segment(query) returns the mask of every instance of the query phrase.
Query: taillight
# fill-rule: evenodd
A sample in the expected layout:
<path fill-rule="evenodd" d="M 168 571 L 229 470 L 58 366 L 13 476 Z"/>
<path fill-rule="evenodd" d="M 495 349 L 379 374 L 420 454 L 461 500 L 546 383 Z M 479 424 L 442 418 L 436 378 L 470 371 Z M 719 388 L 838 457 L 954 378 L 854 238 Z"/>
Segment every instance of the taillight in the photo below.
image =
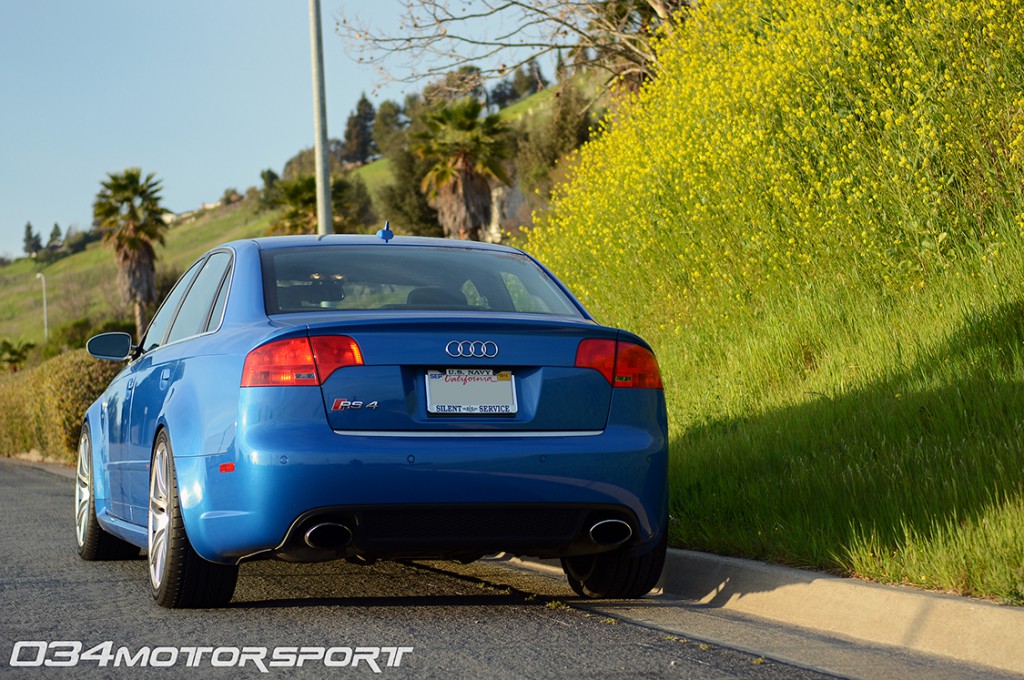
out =
<path fill-rule="evenodd" d="M 601 373 L 609 383 L 613 383 L 615 359 L 615 348 L 616 342 L 612 340 L 594 339 L 587 339 L 580 342 L 577 351 L 575 363 L 575 367 L 591 368 Z"/>
<path fill-rule="evenodd" d="M 663 387 L 657 360 L 653 353 L 640 345 L 619 341 L 617 350 L 614 386 L 619 387 L 648 388 L 659 389 Z"/>
<path fill-rule="evenodd" d="M 245 359 L 241 387 L 305 385 L 320 385 L 312 350 L 308 338 L 302 337 L 275 341 L 252 350 Z"/>
<path fill-rule="evenodd" d="M 600 372 L 613 387 L 662 389 L 662 383 L 656 358 L 652 352 L 641 346 L 630 342 L 599 339 L 588 339 L 582 341 L 578 346 L 575 365 L 579 367 L 591 368 Z"/>
<path fill-rule="evenodd" d="M 335 370 L 347 366 L 363 365 L 363 359 L 360 347 L 355 340 L 347 336 L 312 336 L 311 340 L 315 361 L 322 381 L 326 381 Z"/>
<path fill-rule="evenodd" d="M 341 366 L 363 365 L 361 350 L 354 340 L 346 336 L 317 336 L 311 339 L 304 337 L 274 341 L 253 350 L 246 356 L 241 383 L 241 387 L 280 386 L 317 386 Z"/>

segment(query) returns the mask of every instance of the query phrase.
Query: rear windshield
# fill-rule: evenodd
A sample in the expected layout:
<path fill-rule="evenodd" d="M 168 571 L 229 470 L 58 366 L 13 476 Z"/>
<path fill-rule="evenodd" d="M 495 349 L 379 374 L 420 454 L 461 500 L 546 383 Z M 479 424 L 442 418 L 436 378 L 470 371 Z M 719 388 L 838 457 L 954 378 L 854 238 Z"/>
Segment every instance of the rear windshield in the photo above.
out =
<path fill-rule="evenodd" d="M 530 313 L 580 317 L 580 312 L 545 272 L 528 258 L 519 254 L 457 248 L 390 246 L 321 246 L 271 249 L 261 252 L 266 309 L 268 314 L 341 310 L 452 310 Z"/>

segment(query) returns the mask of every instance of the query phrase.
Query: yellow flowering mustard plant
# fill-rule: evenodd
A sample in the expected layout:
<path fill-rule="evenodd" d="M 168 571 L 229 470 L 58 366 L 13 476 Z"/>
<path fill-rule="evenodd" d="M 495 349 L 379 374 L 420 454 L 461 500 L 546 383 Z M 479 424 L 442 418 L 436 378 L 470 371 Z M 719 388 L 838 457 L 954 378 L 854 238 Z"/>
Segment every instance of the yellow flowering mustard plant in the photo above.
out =
<path fill-rule="evenodd" d="M 934 587 L 954 587 L 943 574 L 963 571 L 948 565 L 919 576 L 918 542 L 945 535 L 928 554 L 936 561 L 970 538 L 943 533 L 977 525 L 983 507 L 1018 507 L 1024 476 L 1019 439 L 996 413 L 1017 413 L 1013 387 L 1024 380 L 1024 228 L 1024 0 L 854 2 L 850 0 L 726 0 L 699 5 L 660 42 L 660 73 L 626 102 L 572 162 L 573 170 L 519 244 L 551 266 L 601 321 L 637 331 L 653 343 L 663 367 L 673 435 L 673 514 L 683 518 L 672 537 L 677 544 L 832 568 Z M 1024 585 L 978 583 L 968 591 L 1024 601 Z M 951 470 L 974 482 L 949 482 Z M 972 327 L 992 328 L 990 335 L 973 334 Z M 996 559 L 988 547 L 973 552 Z"/>

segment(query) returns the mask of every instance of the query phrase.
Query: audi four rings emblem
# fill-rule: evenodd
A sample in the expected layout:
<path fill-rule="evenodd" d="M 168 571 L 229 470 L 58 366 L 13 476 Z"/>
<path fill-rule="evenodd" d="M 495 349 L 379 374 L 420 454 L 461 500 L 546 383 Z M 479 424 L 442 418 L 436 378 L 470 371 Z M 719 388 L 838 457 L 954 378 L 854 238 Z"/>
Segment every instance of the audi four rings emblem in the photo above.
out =
<path fill-rule="evenodd" d="M 454 358 L 493 358 L 497 356 L 498 352 L 498 347 L 494 341 L 458 341 L 452 340 L 445 346 L 445 350 L 448 355 Z"/>

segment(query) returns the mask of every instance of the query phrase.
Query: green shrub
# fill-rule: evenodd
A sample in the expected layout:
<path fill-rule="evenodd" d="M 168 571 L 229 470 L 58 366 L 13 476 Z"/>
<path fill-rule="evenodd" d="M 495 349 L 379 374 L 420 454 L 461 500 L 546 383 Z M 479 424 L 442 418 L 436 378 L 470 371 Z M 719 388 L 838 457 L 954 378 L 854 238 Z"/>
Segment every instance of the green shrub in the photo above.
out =
<path fill-rule="evenodd" d="M 0 377 L 0 455 L 9 456 L 36 450 L 48 458 L 70 464 L 74 463 L 82 419 L 87 408 L 101 393 L 123 365 L 119 363 L 96 360 L 84 350 L 77 350 L 56 357 L 33 369 Z"/>
<path fill-rule="evenodd" d="M 68 351 L 85 347 L 89 338 L 102 333 L 118 331 L 133 334 L 136 329 L 133 321 L 106 319 L 96 322 L 88 317 L 82 317 L 66 323 L 57 328 L 53 333 L 47 349 L 52 348 L 52 357 Z M 158 273 L 157 278 L 158 298 L 163 299 L 177 278 L 172 279 L 161 292 L 162 276 Z"/>

